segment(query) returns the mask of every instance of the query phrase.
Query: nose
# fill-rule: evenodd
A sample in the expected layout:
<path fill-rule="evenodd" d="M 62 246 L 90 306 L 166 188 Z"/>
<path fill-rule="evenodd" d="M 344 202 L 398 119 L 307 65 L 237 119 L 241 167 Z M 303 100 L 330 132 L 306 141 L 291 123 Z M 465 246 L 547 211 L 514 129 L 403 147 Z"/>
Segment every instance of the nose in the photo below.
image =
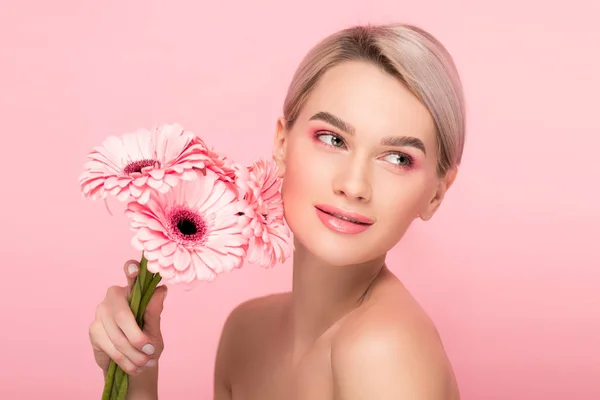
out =
<path fill-rule="evenodd" d="M 337 173 L 333 183 L 333 188 L 335 195 L 344 196 L 351 200 L 363 202 L 367 202 L 371 200 L 372 190 L 369 175 L 369 170 L 366 164 L 355 159 L 353 162 L 342 165 Z"/>

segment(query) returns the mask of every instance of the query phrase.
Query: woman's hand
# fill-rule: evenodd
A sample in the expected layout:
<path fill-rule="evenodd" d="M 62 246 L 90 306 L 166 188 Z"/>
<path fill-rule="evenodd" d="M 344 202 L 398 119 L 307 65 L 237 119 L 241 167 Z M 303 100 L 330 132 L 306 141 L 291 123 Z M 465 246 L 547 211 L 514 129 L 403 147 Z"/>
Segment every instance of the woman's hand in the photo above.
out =
<path fill-rule="evenodd" d="M 111 359 L 132 377 L 139 375 L 149 369 L 156 369 L 159 358 L 164 348 L 160 327 L 160 316 L 163 309 L 163 302 L 166 295 L 166 286 L 158 286 L 148 305 L 144 315 L 144 330 L 140 329 L 129 306 L 128 298 L 139 271 L 139 263 L 131 260 L 124 264 L 124 269 L 128 284 L 127 286 L 112 286 L 108 288 L 105 298 L 97 307 L 94 319 L 89 328 L 89 335 L 96 362 L 106 376 Z"/>

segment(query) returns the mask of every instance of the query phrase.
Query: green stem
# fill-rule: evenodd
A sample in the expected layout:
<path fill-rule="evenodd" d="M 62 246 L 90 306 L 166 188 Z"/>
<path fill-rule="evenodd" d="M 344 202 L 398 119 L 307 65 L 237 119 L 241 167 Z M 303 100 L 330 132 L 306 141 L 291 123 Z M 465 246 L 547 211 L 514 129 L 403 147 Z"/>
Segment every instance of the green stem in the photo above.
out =
<path fill-rule="evenodd" d="M 102 396 L 102 400 L 109 400 L 113 399 L 113 385 L 115 372 L 117 365 L 114 361 L 111 360 L 107 373 L 106 379 L 105 380 L 105 384 Z"/>
<path fill-rule="evenodd" d="M 119 390 L 119 388 L 116 380 L 119 374 L 119 372 L 122 372 L 120 368 L 117 365 L 117 373 L 115 374 L 115 378 L 113 381 L 112 392 L 111 396 L 111 400 L 116 400 L 118 396 Z"/>
<path fill-rule="evenodd" d="M 145 292 L 147 276 L 149 274 L 147 270 L 147 260 L 144 255 L 144 252 L 142 252 L 142 257 L 140 263 L 140 271 L 139 275 L 138 275 L 142 285 L 141 286 L 143 290 Z"/>
<path fill-rule="evenodd" d="M 142 252 L 142 257 L 140 263 L 140 271 L 134 283 L 129 301 L 129 305 L 139 327 L 143 329 L 143 317 L 147 306 L 161 278 L 159 274 L 153 274 L 147 271 L 147 260 Z M 129 381 L 129 376 L 111 359 L 107 373 L 103 393 L 102 400 L 106 400 L 125 399 L 127 393 Z"/>
<path fill-rule="evenodd" d="M 132 312 L 137 322 L 139 311 L 140 305 L 140 301 L 142 297 L 143 293 L 142 282 L 142 274 L 146 275 L 147 272 L 146 267 L 145 258 L 142 254 L 142 259 L 140 263 L 140 273 L 137 277 L 134 283 L 132 292 L 129 301 L 129 305 Z M 115 375 L 115 381 L 116 387 L 120 390 L 123 379 L 126 374 L 121 368 L 118 368 Z"/>
<path fill-rule="evenodd" d="M 154 293 L 157 286 L 162 279 L 161 275 L 157 273 L 152 275 L 152 278 L 149 283 L 145 290 L 140 302 L 139 307 L 139 311 L 137 319 L 138 325 L 143 329 L 144 322 L 143 319 L 145 311 Z"/>
<path fill-rule="evenodd" d="M 129 383 L 129 376 L 125 375 L 119 387 L 118 393 L 116 397 L 115 396 L 115 400 L 124 400 L 126 399 Z"/>

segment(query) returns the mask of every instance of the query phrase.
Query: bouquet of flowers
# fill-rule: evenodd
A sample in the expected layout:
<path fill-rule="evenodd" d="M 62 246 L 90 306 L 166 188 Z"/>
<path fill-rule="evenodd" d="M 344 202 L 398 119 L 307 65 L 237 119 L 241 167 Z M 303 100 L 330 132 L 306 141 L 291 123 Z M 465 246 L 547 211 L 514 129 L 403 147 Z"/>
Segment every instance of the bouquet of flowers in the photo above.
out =
<path fill-rule="evenodd" d="M 213 281 L 217 275 L 242 267 L 244 260 L 268 269 L 285 260 L 293 251 L 292 235 L 285 223 L 277 167 L 273 162 L 260 159 L 248 166 L 239 165 L 208 147 L 201 138 L 177 124 L 166 124 L 150 129 L 142 129 L 118 137 L 112 136 L 90 152 L 79 182 L 84 197 L 96 200 L 112 196 L 127 204 L 125 213 L 131 220 L 130 226 L 134 233 L 132 240 L 133 247 L 141 252 L 140 271 L 129 298 L 130 307 L 140 327 L 144 324 L 143 318 L 145 310 L 159 282 L 190 285 L 202 281 Z M 102 400 L 125 399 L 129 381 L 128 375 L 112 361 L 108 369 Z"/>

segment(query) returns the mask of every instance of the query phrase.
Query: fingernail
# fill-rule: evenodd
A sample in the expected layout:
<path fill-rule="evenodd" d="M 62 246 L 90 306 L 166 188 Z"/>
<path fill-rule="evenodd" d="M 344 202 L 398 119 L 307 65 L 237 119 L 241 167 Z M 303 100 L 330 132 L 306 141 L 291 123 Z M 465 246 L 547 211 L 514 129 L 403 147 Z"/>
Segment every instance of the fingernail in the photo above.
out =
<path fill-rule="evenodd" d="M 142 347 L 142 351 L 148 355 L 150 355 L 154 354 L 155 350 L 154 346 L 150 345 L 152 344 L 147 344 Z"/>
<path fill-rule="evenodd" d="M 128 272 L 129 274 L 133 274 L 137 272 L 139 268 L 138 267 L 137 265 L 132 263 L 133 264 L 129 264 L 128 268 Z"/>
<path fill-rule="evenodd" d="M 156 364 L 156 360 L 152 359 L 150 359 L 145 365 L 145 367 L 154 367 Z"/>
<path fill-rule="evenodd" d="M 165 289 L 163 297 L 163 302 L 166 298 L 168 293 L 168 291 L 169 290 Z"/>
<path fill-rule="evenodd" d="M 143 372 L 144 368 L 143 370 L 143 367 L 139 367 L 138 369 L 137 367 L 136 373 L 140 373 Z"/>

